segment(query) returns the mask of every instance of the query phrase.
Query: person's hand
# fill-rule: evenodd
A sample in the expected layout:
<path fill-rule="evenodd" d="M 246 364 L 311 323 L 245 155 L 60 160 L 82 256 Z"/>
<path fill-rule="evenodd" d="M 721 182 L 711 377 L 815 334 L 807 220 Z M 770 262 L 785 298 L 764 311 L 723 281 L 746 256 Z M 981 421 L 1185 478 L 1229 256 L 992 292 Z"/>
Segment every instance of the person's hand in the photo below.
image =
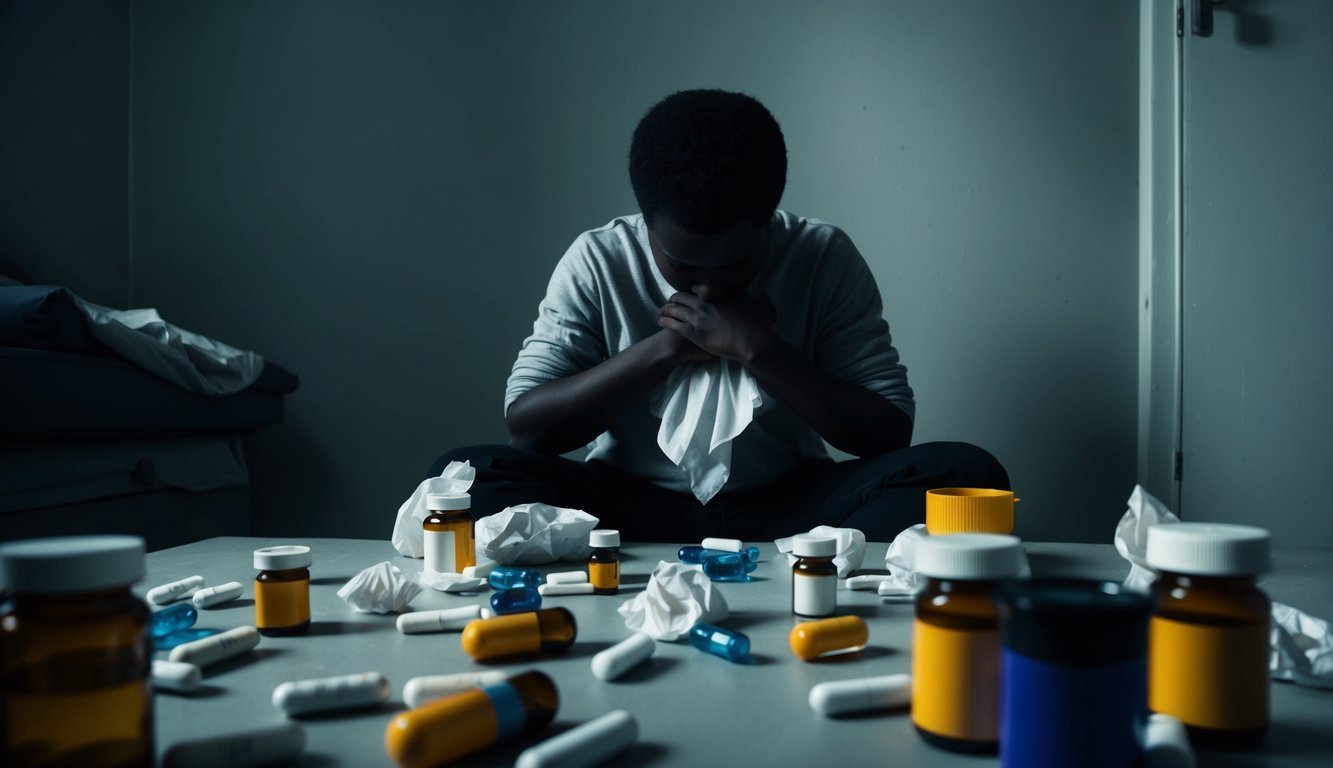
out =
<path fill-rule="evenodd" d="M 667 346 L 669 356 L 678 365 L 688 362 L 717 359 L 715 355 L 701 348 L 696 344 L 678 332 L 663 326 L 663 330 L 659 331 L 663 341 Z"/>
<path fill-rule="evenodd" d="M 673 295 L 667 304 L 659 309 L 659 325 L 682 336 L 707 353 L 727 359 L 744 360 L 771 334 L 770 327 L 776 319 L 776 308 L 767 296 L 749 297 L 723 302 L 706 302 L 691 293 L 680 292 Z"/>

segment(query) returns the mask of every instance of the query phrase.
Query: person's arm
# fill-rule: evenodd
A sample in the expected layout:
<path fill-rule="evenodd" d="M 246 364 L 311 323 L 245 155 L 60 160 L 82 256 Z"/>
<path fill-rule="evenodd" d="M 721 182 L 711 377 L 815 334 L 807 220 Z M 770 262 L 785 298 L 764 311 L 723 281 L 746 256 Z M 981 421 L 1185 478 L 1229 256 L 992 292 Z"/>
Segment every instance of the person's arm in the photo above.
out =
<path fill-rule="evenodd" d="M 721 357 L 739 361 L 756 379 L 765 391 L 781 401 L 835 448 L 855 456 L 870 456 L 906 447 L 911 442 L 912 422 L 906 413 L 884 398 L 856 384 L 836 378 L 817 368 L 768 327 L 761 313 L 741 303 L 708 303 L 689 293 L 677 293 L 660 312 L 659 324 L 684 336 L 700 348 Z"/>
<path fill-rule="evenodd" d="M 564 378 L 546 382 L 520 395 L 507 410 L 506 419 L 511 445 L 551 455 L 558 455 L 585 445 L 610 427 L 636 402 L 640 402 L 662 383 L 672 369 L 688 360 L 710 357 L 678 333 L 665 329 L 634 344 L 597 365 Z"/>

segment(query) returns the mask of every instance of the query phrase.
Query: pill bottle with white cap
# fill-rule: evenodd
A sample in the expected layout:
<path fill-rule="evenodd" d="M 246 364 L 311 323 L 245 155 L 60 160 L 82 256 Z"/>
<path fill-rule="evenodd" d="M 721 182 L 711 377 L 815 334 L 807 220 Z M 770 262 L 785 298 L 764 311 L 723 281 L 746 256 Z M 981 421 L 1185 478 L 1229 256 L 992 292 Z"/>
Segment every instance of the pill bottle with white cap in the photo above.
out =
<path fill-rule="evenodd" d="M 593 584 L 595 594 L 604 595 L 613 595 L 618 592 L 620 584 L 620 534 L 618 530 L 610 529 L 599 529 L 589 532 L 589 543 L 593 550 L 589 558 L 589 581 Z"/>
<path fill-rule="evenodd" d="M 795 615 L 812 618 L 832 617 L 836 612 L 837 568 L 833 561 L 836 554 L 837 542 L 835 538 L 810 534 L 799 534 L 793 537 L 793 553 L 797 558 L 792 567 L 792 610 Z"/>
<path fill-rule="evenodd" d="M 152 690 L 149 682 L 152 654 L 147 628 L 149 611 L 145 603 L 130 592 L 130 586 L 145 576 L 145 543 L 134 536 L 75 536 L 14 542 L 0 546 L 0 591 L 5 593 L 0 613 L 0 765 L 153 766 L 154 756 Z"/>
<path fill-rule="evenodd" d="M 429 571 L 444 573 L 461 573 L 464 568 L 476 565 L 474 522 L 471 515 L 470 493 L 427 493 L 427 503 L 428 515 L 423 521 L 424 568 Z"/>
<path fill-rule="evenodd" d="M 1269 531 L 1252 526 L 1200 523 L 1175 523 L 1154 526 L 1148 529 L 1146 560 L 1159 574 L 1152 588 L 1157 604 L 1149 626 L 1149 706 L 1152 711 L 1173 716 L 1184 723 L 1195 746 L 1212 749 L 1253 749 L 1265 736 L 1269 722 L 1269 645 L 1271 601 L 1256 583 L 1257 576 L 1270 568 Z"/>
<path fill-rule="evenodd" d="M 255 625 L 260 633 L 267 636 L 296 634 L 307 630 L 311 621 L 309 596 L 311 553 L 310 547 L 299 545 L 283 545 L 254 550 L 253 566 L 260 571 L 254 582 L 255 610 Z"/>
<path fill-rule="evenodd" d="M 916 548 L 917 572 L 928 578 L 916 601 L 912 654 L 912 722 L 919 734 L 931 745 L 954 751 L 992 754 L 998 750 L 999 728 L 1001 639 L 999 615 L 993 596 L 1000 581 L 1017 577 L 1022 564 L 1021 540 L 1010 535 L 961 533 L 923 538 Z"/>

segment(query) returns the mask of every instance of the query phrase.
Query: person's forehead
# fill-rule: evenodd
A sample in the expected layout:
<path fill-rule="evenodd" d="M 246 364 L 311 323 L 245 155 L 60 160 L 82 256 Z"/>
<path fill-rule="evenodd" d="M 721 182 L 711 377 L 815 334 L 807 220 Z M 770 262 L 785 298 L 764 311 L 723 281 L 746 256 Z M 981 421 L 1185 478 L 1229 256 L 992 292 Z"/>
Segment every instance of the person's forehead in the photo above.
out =
<path fill-rule="evenodd" d="M 686 230 L 667 217 L 659 217 L 650 229 L 657 248 L 667 260 L 682 267 L 717 268 L 731 266 L 748 261 L 762 243 L 762 228 L 756 228 L 750 221 L 744 221 L 734 227 L 716 234 L 700 235 Z"/>

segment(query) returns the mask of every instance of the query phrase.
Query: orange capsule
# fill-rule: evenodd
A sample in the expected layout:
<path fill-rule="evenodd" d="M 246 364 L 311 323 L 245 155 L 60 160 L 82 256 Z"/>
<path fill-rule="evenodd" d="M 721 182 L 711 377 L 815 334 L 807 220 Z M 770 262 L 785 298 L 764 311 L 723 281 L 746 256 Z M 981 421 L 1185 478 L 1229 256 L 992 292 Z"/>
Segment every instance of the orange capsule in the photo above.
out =
<path fill-rule="evenodd" d="M 862 619 L 856 616 L 841 616 L 817 621 L 801 622 L 795 626 L 789 636 L 789 643 L 794 654 L 803 660 L 809 661 L 827 654 L 859 650 L 865 646 L 868 640 L 868 627 Z"/>
<path fill-rule="evenodd" d="M 463 651 L 476 661 L 487 661 L 509 657 L 562 652 L 568 649 L 575 640 L 577 629 L 573 615 L 564 607 L 497 616 L 490 619 L 472 621 L 463 630 L 460 641 Z"/>

